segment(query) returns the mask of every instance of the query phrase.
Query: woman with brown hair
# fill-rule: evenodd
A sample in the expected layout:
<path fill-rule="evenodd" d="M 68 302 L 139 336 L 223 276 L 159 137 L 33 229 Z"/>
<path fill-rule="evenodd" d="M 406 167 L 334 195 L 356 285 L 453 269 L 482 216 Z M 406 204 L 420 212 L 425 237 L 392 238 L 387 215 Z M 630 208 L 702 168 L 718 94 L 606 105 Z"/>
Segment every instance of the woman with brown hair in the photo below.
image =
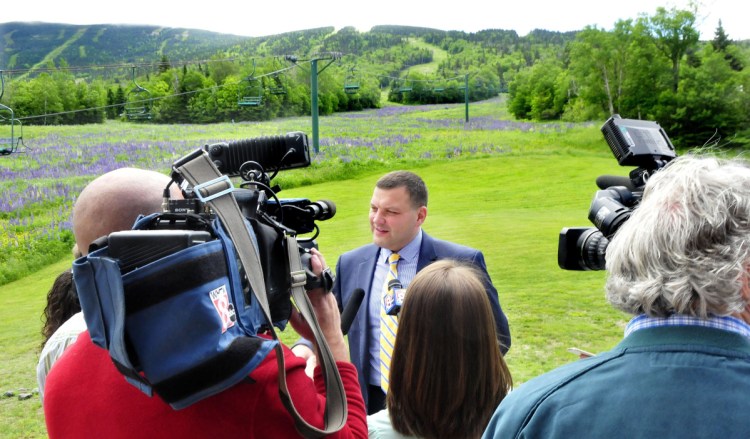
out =
<path fill-rule="evenodd" d="M 480 273 L 472 267 L 453 260 L 440 260 L 428 266 L 416 275 L 408 288 L 400 317 L 390 368 L 390 387 L 386 397 L 387 409 L 368 417 L 369 437 L 380 439 L 410 437 L 437 438 L 479 438 L 496 408 L 512 387 L 512 379 L 498 345 L 493 314 Z"/>

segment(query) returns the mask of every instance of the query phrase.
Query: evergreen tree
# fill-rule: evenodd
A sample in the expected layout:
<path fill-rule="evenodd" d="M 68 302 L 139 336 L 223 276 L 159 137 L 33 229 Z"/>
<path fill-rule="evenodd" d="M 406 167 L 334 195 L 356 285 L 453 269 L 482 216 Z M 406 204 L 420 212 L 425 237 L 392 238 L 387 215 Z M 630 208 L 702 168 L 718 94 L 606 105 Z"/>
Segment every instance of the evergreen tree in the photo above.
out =
<path fill-rule="evenodd" d="M 115 98 L 115 94 L 110 87 L 108 88 L 106 93 L 107 95 L 106 101 L 107 105 L 106 113 L 107 119 L 115 119 L 117 116 L 117 110 Z"/>
<path fill-rule="evenodd" d="M 167 56 L 168 55 L 163 54 L 161 58 L 161 60 L 159 64 L 158 72 L 161 73 L 167 72 L 171 67 L 169 60 Z"/>
<path fill-rule="evenodd" d="M 725 32 L 721 21 L 720 19 L 715 32 L 714 38 L 711 42 L 711 45 L 716 52 L 722 53 L 733 70 L 738 71 L 743 71 L 744 66 L 741 60 L 734 54 L 732 49 L 733 43 Z"/>
<path fill-rule="evenodd" d="M 125 92 L 121 84 L 118 84 L 117 88 L 115 92 L 114 104 L 118 106 L 112 109 L 115 111 L 116 117 L 122 114 L 124 110 L 124 106 L 127 100 Z"/>

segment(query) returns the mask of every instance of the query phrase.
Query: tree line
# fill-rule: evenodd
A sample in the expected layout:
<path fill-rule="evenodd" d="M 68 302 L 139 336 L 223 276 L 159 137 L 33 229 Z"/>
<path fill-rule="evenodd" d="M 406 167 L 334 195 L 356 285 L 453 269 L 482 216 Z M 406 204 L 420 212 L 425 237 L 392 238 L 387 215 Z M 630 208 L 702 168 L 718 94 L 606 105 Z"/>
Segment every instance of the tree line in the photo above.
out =
<path fill-rule="evenodd" d="M 696 10 L 657 8 L 654 15 L 616 21 L 611 31 L 591 26 L 577 32 L 534 31 L 522 38 L 513 31 L 491 30 L 470 33 L 398 26 L 379 26 L 366 33 L 349 27 L 333 32 L 326 28 L 282 34 L 233 46 L 203 62 L 173 64 L 164 54 L 157 66 L 114 78 L 84 78 L 67 68 L 64 59 L 34 78 L 15 82 L 2 99 L 27 123 L 65 124 L 100 123 L 106 119 L 127 118 L 129 105 L 149 113 L 141 120 L 156 123 L 204 123 L 234 120 L 266 120 L 278 117 L 310 115 L 311 66 L 303 60 L 292 61 L 278 53 L 301 53 L 309 59 L 319 53 L 344 53 L 318 76 L 319 115 L 378 107 L 384 92 L 390 101 L 406 104 L 446 103 L 481 100 L 507 92 L 509 110 L 518 119 L 579 121 L 604 119 L 615 113 L 624 117 L 659 121 L 678 146 L 695 146 L 708 143 L 744 145 L 750 141 L 747 128 L 750 108 L 747 43 L 732 42 L 719 23 L 712 41 L 700 41 L 696 25 Z M 448 54 L 443 60 L 436 61 L 431 45 Z M 244 98 L 259 100 L 259 105 L 241 105 Z M 430 64 L 430 70 L 412 68 Z"/>
<path fill-rule="evenodd" d="M 653 16 L 643 16 L 633 20 L 621 20 L 609 31 L 587 26 L 563 52 L 551 53 L 516 73 L 509 86 L 509 110 L 518 118 L 540 120 L 603 120 L 613 114 L 619 114 L 623 117 L 658 121 L 678 146 L 688 147 L 731 144 L 739 147 L 750 142 L 748 127 L 750 120 L 750 79 L 747 47 L 732 43 L 719 22 L 712 41 L 701 43 L 695 25 L 695 11 L 660 8 Z"/>

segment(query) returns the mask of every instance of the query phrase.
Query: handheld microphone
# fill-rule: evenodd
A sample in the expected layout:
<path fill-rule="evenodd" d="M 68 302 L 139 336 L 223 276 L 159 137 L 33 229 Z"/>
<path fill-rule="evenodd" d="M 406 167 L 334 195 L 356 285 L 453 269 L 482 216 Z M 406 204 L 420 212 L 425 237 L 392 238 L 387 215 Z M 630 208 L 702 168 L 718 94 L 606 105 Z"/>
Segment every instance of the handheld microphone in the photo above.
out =
<path fill-rule="evenodd" d="M 343 310 L 341 317 L 341 328 L 344 335 L 347 334 L 360 307 L 365 295 L 364 289 L 358 288 L 353 291 L 351 296 Z"/>
<path fill-rule="evenodd" d="M 606 189 L 610 187 L 617 186 L 622 186 L 626 187 L 629 191 L 635 191 L 636 189 L 631 179 L 627 177 L 608 175 L 604 175 L 597 177 L 596 182 L 597 186 L 601 189 Z"/>
<path fill-rule="evenodd" d="M 400 312 L 403 302 L 405 294 L 405 290 L 398 279 L 393 279 L 388 282 L 387 288 L 387 292 L 384 297 L 384 305 L 386 314 L 394 316 Z"/>

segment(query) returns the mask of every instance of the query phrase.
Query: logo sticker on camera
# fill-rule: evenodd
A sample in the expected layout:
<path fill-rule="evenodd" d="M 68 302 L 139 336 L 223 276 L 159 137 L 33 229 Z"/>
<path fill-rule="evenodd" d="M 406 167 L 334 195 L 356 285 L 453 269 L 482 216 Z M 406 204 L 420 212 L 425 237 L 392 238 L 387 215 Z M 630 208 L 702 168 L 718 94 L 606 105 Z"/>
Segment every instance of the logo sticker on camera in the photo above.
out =
<path fill-rule="evenodd" d="M 229 302 L 228 293 L 225 285 L 223 285 L 209 292 L 210 297 L 222 323 L 222 333 L 226 332 L 227 329 L 233 326 L 236 320 L 236 316 L 234 306 Z"/>

